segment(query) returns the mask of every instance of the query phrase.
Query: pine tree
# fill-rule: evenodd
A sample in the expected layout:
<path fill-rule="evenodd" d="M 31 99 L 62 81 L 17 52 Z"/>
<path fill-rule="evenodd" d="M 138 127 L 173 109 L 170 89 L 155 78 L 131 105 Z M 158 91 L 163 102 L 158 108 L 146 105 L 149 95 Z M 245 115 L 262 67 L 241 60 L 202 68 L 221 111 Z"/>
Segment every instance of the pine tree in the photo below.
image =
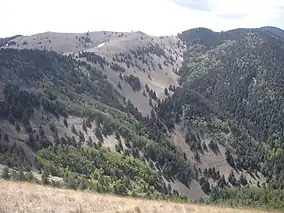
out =
<path fill-rule="evenodd" d="M 149 87 L 147 83 L 145 86 L 145 88 L 147 93 L 149 93 Z"/>
<path fill-rule="evenodd" d="M 126 138 L 125 141 L 125 145 L 127 148 L 131 148 L 131 146 L 130 142 L 128 138 Z"/>
<path fill-rule="evenodd" d="M 102 143 L 103 141 L 103 137 L 101 131 L 98 127 L 96 127 L 95 132 L 95 134 L 98 140 Z"/>
<path fill-rule="evenodd" d="M 121 91 L 122 89 L 122 87 L 120 82 L 118 82 L 118 87 Z"/>
<path fill-rule="evenodd" d="M 22 169 L 20 169 L 19 174 L 19 179 L 20 181 L 24 181 L 25 180 L 25 176 Z"/>
<path fill-rule="evenodd" d="M 149 105 L 152 106 L 153 106 L 152 102 L 152 98 L 149 98 Z"/>
<path fill-rule="evenodd" d="M 3 139 L 4 141 L 9 142 L 9 137 L 7 133 L 5 133 Z"/>
<path fill-rule="evenodd" d="M 201 188 L 206 194 L 209 194 L 211 192 L 210 185 L 208 181 L 209 180 L 206 180 L 202 183 Z"/>
<path fill-rule="evenodd" d="M 234 173 L 232 169 L 228 177 L 228 181 L 234 186 L 238 185 L 237 184 L 237 181 L 234 174 Z"/>
<path fill-rule="evenodd" d="M 226 159 L 226 160 L 230 166 L 235 167 L 234 159 L 233 158 L 229 150 L 227 149 L 225 153 Z"/>
<path fill-rule="evenodd" d="M 248 183 L 246 178 L 243 173 L 240 175 L 240 180 L 239 181 L 241 185 L 246 186 Z"/>
<path fill-rule="evenodd" d="M 63 122 L 65 127 L 68 128 L 68 123 L 66 118 L 64 118 Z"/>
<path fill-rule="evenodd" d="M 195 160 L 199 162 L 201 159 L 200 160 L 200 156 L 197 150 L 194 155 Z"/>
<path fill-rule="evenodd" d="M 9 170 L 9 168 L 8 167 L 4 167 L 2 170 L 2 175 L 1 175 L 3 179 L 7 180 L 10 179 Z"/>
<path fill-rule="evenodd" d="M 189 146 L 190 144 L 190 137 L 188 131 L 185 136 L 185 141 Z"/>
<path fill-rule="evenodd" d="M 116 130 L 115 135 L 116 140 L 118 140 L 119 142 L 120 138 L 119 131 L 118 133 Z"/>
<path fill-rule="evenodd" d="M 221 187 L 222 188 L 226 186 L 227 184 L 225 178 L 225 177 L 223 174 L 222 176 L 218 182 L 218 187 Z"/>
<path fill-rule="evenodd" d="M 71 131 L 73 134 L 77 135 L 78 134 L 75 128 L 74 124 L 72 124 Z"/>
<path fill-rule="evenodd" d="M 15 128 L 17 132 L 18 133 L 19 133 L 21 129 L 18 123 L 17 122 Z"/>
<path fill-rule="evenodd" d="M 48 185 L 49 183 L 48 174 L 44 171 L 41 176 L 41 181 L 43 185 Z"/>
<path fill-rule="evenodd" d="M 164 92 L 164 93 L 167 97 L 169 94 L 167 87 L 165 87 Z"/>
<path fill-rule="evenodd" d="M 34 180 L 34 176 L 33 176 L 32 172 L 28 172 L 25 174 L 25 178 L 28 182 L 32 182 Z"/>
<path fill-rule="evenodd" d="M 40 137 L 44 138 L 42 137 L 44 137 L 44 132 L 42 126 L 40 124 L 39 131 Z"/>
<path fill-rule="evenodd" d="M 85 133 L 87 133 L 87 128 L 86 123 L 87 122 L 83 121 L 82 128 Z"/>

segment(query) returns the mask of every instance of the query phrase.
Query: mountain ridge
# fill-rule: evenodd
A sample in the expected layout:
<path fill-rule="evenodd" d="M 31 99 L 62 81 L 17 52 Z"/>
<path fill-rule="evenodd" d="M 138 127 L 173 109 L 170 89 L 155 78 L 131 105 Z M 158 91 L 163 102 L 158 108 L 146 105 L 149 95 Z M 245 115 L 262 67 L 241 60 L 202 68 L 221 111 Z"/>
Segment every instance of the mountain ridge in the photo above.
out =
<path fill-rule="evenodd" d="M 197 28 L 182 32 L 177 37 L 169 36 L 153 37 L 139 32 L 127 33 L 105 32 L 88 32 L 81 34 L 57 34 L 49 32 L 28 37 L 16 37 L 7 42 L 14 42 L 7 47 L 2 47 L 0 53 L 0 79 L 1 115 L 0 160 L 6 165 L 24 170 L 36 169 L 44 175 L 61 177 L 64 185 L 73 188 L 90 189 L 99 192 L 109 192 L 122 195 L 153 197 L 168 197 L 175 199 L 186 200 L 185 196 L 195 200 L 217 203 L 228 202 L 244 203 L 245 194 L 257 194 L 259 190 L 271 189 L 271 198 L 281 194 L 284 182 L 281 162 L 284 158 L 283 154 L 281 113 L 283 95 L 281 91 L 284 48 L 284 40 L 274 34 L 267 27 L 254 29 L 236 29 L 224 32 L 217 32 L 204 28 Z M 246 198 L 252 203 L 246 205 L 258 206 L 263 197 L 258 196 Z M 235 192 L 241 195 L 234 200 L 232 196 Z M 140 168 L 143 174 L 136 174 Z"/>

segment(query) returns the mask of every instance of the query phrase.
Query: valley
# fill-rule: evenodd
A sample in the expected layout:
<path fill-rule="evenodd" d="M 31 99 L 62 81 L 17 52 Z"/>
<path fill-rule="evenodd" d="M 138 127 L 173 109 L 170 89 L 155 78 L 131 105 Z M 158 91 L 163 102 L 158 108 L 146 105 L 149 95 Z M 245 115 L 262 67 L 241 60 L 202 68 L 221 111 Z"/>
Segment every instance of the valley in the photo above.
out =
<path fill-rule="evenodd" d="M 109 32 L 63 33 L 47 32 L 29 36 L 17 36 L 0 40 L 1 47 L 0 52 L 0 159 L 5 179 L 19 180 L 27 180 L 25 175 L 32 171 L 49 185 L 113 194 L 183 201 L 193 200 L 205 203 L 222 204 L 234 206 L 275 209 L 283 209 L 284 170 L 282 163 L 284 157 L 283 130 L 283 96 L 284 42 L 281 29 L 268 27 L 253 29 L 239 29 L 223 32 L 215 32 L 205 28 L 197 28 L 185 31 L 176 36 L 150 36 L 142 32 Z M 265 198 L 260 192 L 268 194 Z"/>

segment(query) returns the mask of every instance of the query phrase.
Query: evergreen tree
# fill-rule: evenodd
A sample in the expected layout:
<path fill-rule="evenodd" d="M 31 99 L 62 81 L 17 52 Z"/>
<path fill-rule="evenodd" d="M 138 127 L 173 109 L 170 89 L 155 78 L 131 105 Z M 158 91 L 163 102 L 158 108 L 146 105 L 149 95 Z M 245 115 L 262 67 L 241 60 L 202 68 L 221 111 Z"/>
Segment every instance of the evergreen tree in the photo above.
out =
<path fill-rule="evenodd" d="M 165 87 L 164 92 L 164 93 L 167 97 L 169 94 L 167 87 Z"/>
<path fill-rule="evenodd" d="M 9 142 L 9 137 L 7 133 L 5 133 L 3 139 L 4 141 Z"/>
<path fill-rule="evenodd" d="M 77 131 L 74 125 L 75 124 L 72 124 L 71 131 L 73 134 L 78 135 Z"/>
<path fill-rule="evenodd" d="M 17 132 L 18 133 L 19 133 L 21 129 L 18 123 L 17 122 L 15 128 Z"/>
<path fill-rule="evenodd" d="M 101 131 L 99 127 L 96 127 L 95 132 L 95 134 L 98 140 L 102 143 L 103 141 L 103 137 Z"/>
<path fill-rule="evenodd" d="M 64 118 L 63 122 L 65 127 L 68 128 L 68 123 L 66 118 Z"/>
<path fill-rule="evenodd" d="M 243 173 L 240 175 L 240 177 L 239 181 L 241 185 L 246 186 L 248 183 L 246 178 Z"/>
<path fill-rule="evenodd" d="M 201 188 L 206 194 L 209 194 L 211 192 L 210 185 L 208 181 L 209 180 L 206 180 L 202 183 Z"/>
<path fill-rule="evenodd" d="M 86 123 L 87 122 L 83 121 L 82 128 L 85 133 L 87 133 L 87 128 Z"/>
<path fill-rule="evenodd" d="M 226 159 L 226 160 L 230 166 L 235 167 L 234 159 L 233 158 L 229 150 L 227 149 L 225 153 Z"/>
<path fill-rule="evenodd" d="M 32 172 L 28 172 L 25 174 L 25 178 L 28 182 L 32 182 L 34 179 L 33 173 Z"/>
<path fill-rule="evenodd" d="M 228 177 L 228 181 L 234 186 L 237 186 L 237 181 L 234 174 L 233 170 L 232 169 Z"/>
<path fill-rule="evenodd" d="M 10 179 L 9 171 L 8 167 L 4 167 L 2 170 L 2 174 L 1 177 L 6 180 Z"/>
<path fill-rule="evenodd" d="M 47 185 L 49 184 L 49 181 L 48 174 L 44 171 L 41 176 L 41 180 L 42 184 Z"/>

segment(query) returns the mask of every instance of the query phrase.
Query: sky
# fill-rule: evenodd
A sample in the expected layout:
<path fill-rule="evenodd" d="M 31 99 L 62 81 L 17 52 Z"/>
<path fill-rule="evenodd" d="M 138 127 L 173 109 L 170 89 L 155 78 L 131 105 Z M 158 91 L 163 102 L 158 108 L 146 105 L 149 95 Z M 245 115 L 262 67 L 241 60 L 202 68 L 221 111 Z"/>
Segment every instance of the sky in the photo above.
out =
<path fill-rule="evenodd" d="M 103 30 L 118 31 L 142 31 L 151 35 L 174 35 L 188 29 L 198 27 L 204 27 L 209 28 L 215 31 L 223 31 L 236 28 L 252 28 L 264 26 L 275 26 L 284 29 L 284 0 L 75 0 L 50 0 L 46 1 L 40 0 L 10 0 L 1 2 L 0 7 L 0 37 L 5 37 L 18 34 L 29 35 L 48 31 L 61 32 L 82 32 Z"/>

